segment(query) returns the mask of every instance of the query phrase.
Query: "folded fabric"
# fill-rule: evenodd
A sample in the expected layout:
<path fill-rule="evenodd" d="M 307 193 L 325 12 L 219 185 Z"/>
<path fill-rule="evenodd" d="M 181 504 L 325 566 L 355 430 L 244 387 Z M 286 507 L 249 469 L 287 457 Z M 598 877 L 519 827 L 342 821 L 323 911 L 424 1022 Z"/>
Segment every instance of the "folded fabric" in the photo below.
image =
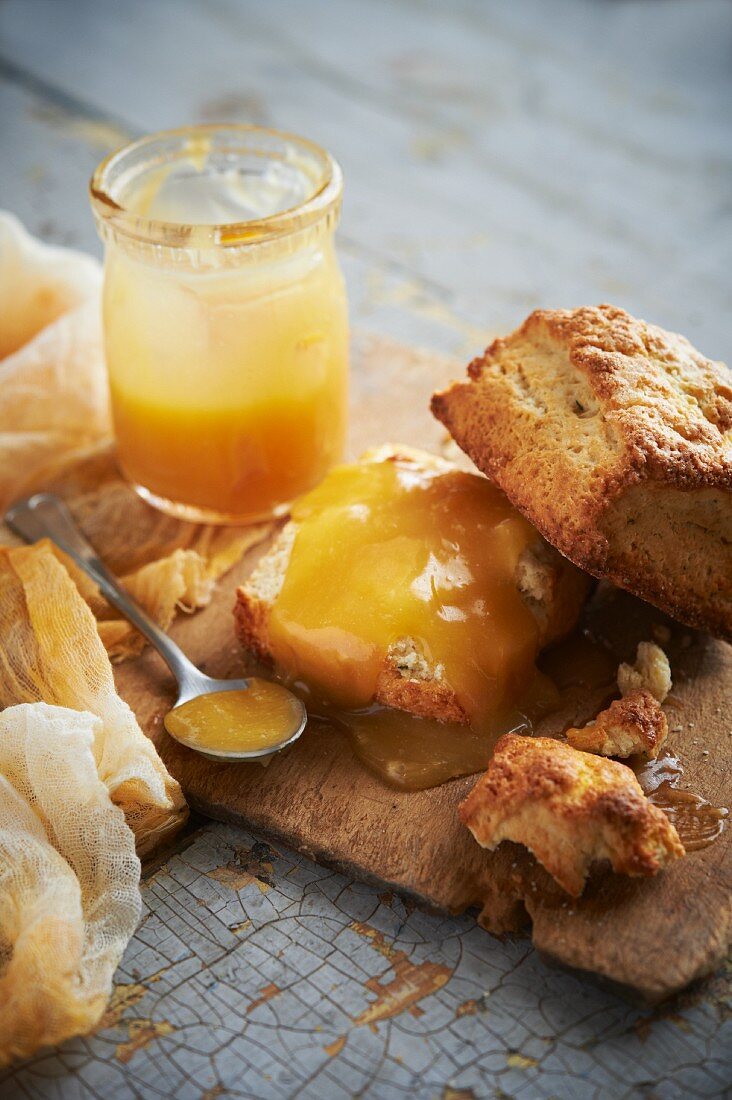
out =
<path fill-rule="evenodd" d="M 79 451 L 111 433 L 103 352 L 100 307 L 101 268 L 94 259 L 74 251 L 42 244 L 29 235 L 14 216 L 0 211 L 0 425 L 0 513 L 46 463 L 59 454 Z"/>
<path fill-rule="evenodd" d="M 97 772 L 94 747 L 104 738 L 103 720 L 88 713 L 38 703 L 11 707 L 0 714 L 0 1065 L 92 1029 L 103 1013 L 111 992 L 113 974 L 139 919 L 141 904 L 139 890 L 140 864 L 135 852 L 134 837 Z"/>
<path fill-rule="evenodd" d="M 187 817 L 187 808 L 178 783 L 168 774 L 151 740 L 144 735 L 130 707 L 116 693 L 111 664 L 99 636 L 93 614 L 48 540 L 31 546 L 0 550 L 0 707 L 39 701 L 92 713 L 102 720 L 95 728 L 93 752 L 97 770 L 114 803 L 121 807 L 136 839 L 138 852 L 145 855 L 163 838 L 175 832 Z"/>

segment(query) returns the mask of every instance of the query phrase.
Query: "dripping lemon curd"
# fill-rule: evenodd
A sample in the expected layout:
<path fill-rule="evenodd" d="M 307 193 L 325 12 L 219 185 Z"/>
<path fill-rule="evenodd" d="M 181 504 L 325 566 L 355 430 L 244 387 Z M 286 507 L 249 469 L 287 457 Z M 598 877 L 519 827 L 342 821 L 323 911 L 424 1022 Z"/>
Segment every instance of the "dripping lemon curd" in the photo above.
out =
<path fill-rule="evenodd" d="M 285 578 L 269 617 L 269 644 L 276 665 L 288 683 L 306 685 L 309 711 L 347 729 L 360 759 L 391 782 L 403 787 L 427 787 L 486 766 L 497 736 L 522 726 L 557 706 L 557 691 L 534 666 L 539 648 L 539 627 L 516 586 L 519 559 L 538 534 L 486 478 L 457 470 L 425 469 L 408 462 L 387 461 L 337 467 L 317 488 L 295 503 L 292 516 L 297 529 Z M 450 687 L 469 722 L 442 723 L 371 704 L 389 656 L 402 651 L 406 676 L 414 675 L 414 661 L 422 662 L 441 685 Z"/>

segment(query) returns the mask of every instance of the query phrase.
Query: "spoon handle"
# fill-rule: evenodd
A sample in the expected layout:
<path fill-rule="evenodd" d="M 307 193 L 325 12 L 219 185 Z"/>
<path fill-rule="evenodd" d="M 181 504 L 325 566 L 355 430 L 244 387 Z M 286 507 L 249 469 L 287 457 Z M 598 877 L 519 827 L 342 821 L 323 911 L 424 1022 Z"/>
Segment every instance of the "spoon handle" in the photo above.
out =
<path fill-rule="evenodd" d="M 4 517 L 8 526 L 25 541 L 31 543 L 45 537 L 49 538 L 63 551 L 97 584 L 107 600 L 141 632 L 162 657 L 178 682 L 180 688 L 205 679 L 204 674 L 194 666 L 176 644 L 159 627 L 110 572 L 81 532 L 64 502 L 52 493 L 38 493 L 13 505 Z"/>

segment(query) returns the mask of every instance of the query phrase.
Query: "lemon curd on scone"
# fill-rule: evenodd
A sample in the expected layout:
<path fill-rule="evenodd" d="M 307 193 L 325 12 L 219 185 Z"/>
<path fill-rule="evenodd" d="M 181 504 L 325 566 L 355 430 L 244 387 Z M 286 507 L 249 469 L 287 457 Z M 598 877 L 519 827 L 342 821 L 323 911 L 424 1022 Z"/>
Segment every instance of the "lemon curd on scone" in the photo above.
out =
<path fill-rule="evenodd" d="M 347 296 L 332 242 L 340 208 L 342 179 L 338 166 L 325 151 L 302 139 L 256 128 L 230 125 L 195 127 L 147 137 L 107 159 L 92 179 L 92 205 L 106 248 L 104 303 L 105 343 L 119 462 L 125 475 L 148 501 L 182 518 L 219 522 L 246 522 L 282 512 L 293 498 L 314 486 L 341 456 L 346 428 L 348 352 Z"/>
<path fill-rule="evenodd" d="M 253 652 L 271 661 L 288 682 L 305 686 L 310 710 L 345 726 L 360 757 L 389 781 L 404 787 L 428 786 L 485 767 L 497 736 L 513 728 L 531 729 L 531 721 L 557 706 L 557 691 L 534 665 L 540 649 L 573 627 L 587 590 L 587 578 L 552 550 L 490 481 L 428 454 L 403 448 L 381 448 L 355 464 L 335 468 L 319 487 L 296 502 L 290 522 L 239 593 L 235 615 L 239 637 Z"/>

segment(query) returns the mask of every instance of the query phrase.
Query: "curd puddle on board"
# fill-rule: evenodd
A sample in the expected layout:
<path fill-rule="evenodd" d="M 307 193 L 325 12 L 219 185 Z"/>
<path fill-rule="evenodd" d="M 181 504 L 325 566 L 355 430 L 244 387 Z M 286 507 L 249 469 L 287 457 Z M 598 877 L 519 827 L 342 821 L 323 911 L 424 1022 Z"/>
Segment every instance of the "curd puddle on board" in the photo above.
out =
<path fill-rule="evenodd" d="M 699 850 L 708 846 L 716 840 L 725 829 L 730 810 L 725 807 L 715 807 L 699 794 L 691 790 L 679 787 L 684 772 L 680 759 L 665 749 L 656 760 L 638 762 L 636 769 L 638 780 L 649 801 L 665 812 L 676 829 L 687 852 Z"/>
<path fill-rule="evenodd" d="M 165 727 L 171 735 L 190 748 L 216 754 L 233 754 L 262 751 L 268 749 L 276 750 L 300 726 L 301 710 L 298 701 L 280 685 L 257 678 L 250 678 L 248 689 L 214 692 L 199 696 L 170 710 L 164 718 Z"/>
<path fill-rule="evenodd" d="M 495 742 L 504 732 L 531 733 L 534 721 L 556 708 L 558 695 L 555 688 L 544 676 L 533 678 L 515 709 L 495 714 L 481 726 L 423 718 L 393 708 L 375 705 L 362 710 L 347 710 L 313 699 L 312 693 L 301 685 L 289 685 L 306 703 L 311 718 L 338 729 L 348 737 L 354 753 L 367 767 L 393 786 L 405 790 L 419 790 L 437 786 L 451 779 L 485 770 L 491 758 Z"/>
<path fill-rule="evenodd" d="M 293 498 L 313 487 L 342 455 L 347 419 L 348 333 L 346 292 L 332 241 L 340 203 L 340 173 L 327 154 L 306 142 L 254 128 L 226 126 L 156 135 L 116 155 L 118 179 L 102 188 L 115 166 L 101 167 L 92 185 L 93 206 L 106 243 L 104 303 L 105 344 L 119 463 L 126 476 L 150 502 L 183 518 L 227 522 L 248 522 L 282 512 Z M 328 187 L 333 195 L 320 203 Z M 132 163 L 123 172 L 125 155 Z"/>
<path fill-rule="evenodd" d="M 392 784 L 406 788 L 428 787 L 484 768 L 497 737 L 511 729 L 530 729 L 531 720 L 557 707 L 557 689 L 534 667 L 540 639 L 536 621 L 519 594 L 515 578 L 519 556 L 537 537 L 535 529 L 514 510 L 501 492 L 483 477 L 459 471 L 425 470 L 407 462 L 390 461 L 339 467 L 292 509 L 297 531 L 284 582 L 269 618 L 269 644 L 276 663 L 289 685 L 305 684 L 309 712 L 349 731 L 354 750 L 365 763 Z M 471 725 L 420 718 L 371 704 L 391 646 L 411 638 L 428 665 L 452 688 Z"/>

